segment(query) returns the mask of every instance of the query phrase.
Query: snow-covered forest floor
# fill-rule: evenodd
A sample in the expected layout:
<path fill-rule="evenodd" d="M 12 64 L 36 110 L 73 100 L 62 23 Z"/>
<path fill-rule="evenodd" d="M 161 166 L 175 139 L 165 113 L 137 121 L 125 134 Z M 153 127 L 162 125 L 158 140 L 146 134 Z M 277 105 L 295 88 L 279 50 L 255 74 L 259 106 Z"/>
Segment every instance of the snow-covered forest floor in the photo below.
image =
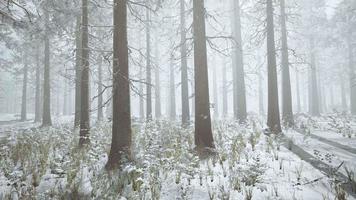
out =
<path fill-rule="evenodd" d="M 265 135 L 261 123 L 257 117 L 251 117 L 246 126 L 242 127 L 235 121 L 227 120 L 214 121 L 213 125 L 216 153 L 206 158 L 200 158 L 194 150 L 194 128 L 182 129 L 180 124 L 162 120 L 148 123 L 134 122 L 133 127 L 133 161 L 118 171 L 108 172 L 104 169 L 111 142 L 111 122 L 96 123 L 91 130 L 91 144 L 85 149 L 78 149 L 79 132 L 72 129 L 71 119 L 55 119 L 59 122 L 53 128 L 41 128 L 31 122 L 2 122 L 0 130 L 0 199 L 152 199 L 315 199 L 340 199 L 344 196 L 348 199 L 355 199 L 352 195 L 345 191 L 343 186 L 348 185 L 356 189 L 354 173 L 356 169 L 356 155 L 354 149 L 356 142 L 356 120 L 336 114 L 317 118 L 311 118 L 307 116 L 299 116 L 296 130 L 285 130 L 283 136 Z M 321 172 L 305 159 L 294 153 L 292 145 L 297 145 L 318 160 L 330 166 L 329 173 Z M 329 144 L 317 137 L 331 140 L 341 146 Z M 349 179 L 342 181 L 336 173 L 343 173 Z"/>

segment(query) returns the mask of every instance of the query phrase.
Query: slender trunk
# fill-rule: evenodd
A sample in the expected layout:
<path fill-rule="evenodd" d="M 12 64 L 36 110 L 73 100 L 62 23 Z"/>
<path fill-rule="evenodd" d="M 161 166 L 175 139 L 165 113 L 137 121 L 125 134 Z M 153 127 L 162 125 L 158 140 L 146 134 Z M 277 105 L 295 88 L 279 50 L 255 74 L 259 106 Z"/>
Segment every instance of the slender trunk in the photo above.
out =
<path fill-rule="evenodd" d="M 127 27 L 127 4 L 126 0 L 114 0 L 114 27 L 113 58 L 113 112 L 112 135 L 112 139 L 111 148 L 107 165 L 106 164 L 106 169 L 110 170 L 118 167 L 123 162 L 130 160 L 131 148 L 131 124 L 130 101 L 129 69 L 128 54 Z"/>
<path fill-rule="evenodd" d="M 47 10 L 45 8 L 45 16 L 46 24 L 44 40 L 45 46 L 45 50 L 44 55 L 45 53 L 44 64 L 44 76 L 43 97 L 43 107 L 42 122 L 42 126 L 50 126 L 52 125 L 51 116 L 51 101 L 50 80 L 50 51 L 49 30 L 49 14 Z"/>
<path fill-rule="evenodd" d="M 148 121 L 152 119 L 152 94 L 151 89 L 152 91 L 151 80 L 151 52 L 150 54 L 151 49 L 151 45 L 150 38 L 151 40 L 150 33 L 150 11 L 147 7 L 146 10 L 146 55 L 146 99 L 146 118 Z M 148 4 L 146 1 L 146 6 L 148 6 Z"/>
<path fill-rule="evenodd" d="M 82 146 L 89 143 L 90 142 L 89 137 L 90 122 L 89 115 L 89 62 L 88 31 L 88 0 L 82 0 L 82 28 L 81 26 L 82 34 L 82 49 L 81 54 L 82 58 L 81 62 L 82 66 L 81 79 L 81 98 L 80 131 L 80 136 L 79 145 Z"/>
<path fill-rule="evenodd" d="M 28 65 L 27 52 L 24 52 L 24 61 L 23 76 L 23 80 L 22 97 L 21 115 L 21 121 L 26 121 L 27 117 L 27 91 L 28 73 Z"/>
<path fill-rule="evenodd" d="M 41 120 L 41 107 L 40 109 L 41 101 L 41 79 L 40 70 L 41 72 L 39 53 L 39 43 L 36 48 L 36 83 L 35 100 L 35 122 L 40 122 Z"/>
<path fill-rule="evenodd" d="M 173 58 L 171 58 L 170 61 L 170 87 L 170 101 L 169 106 L 170 104 L 169 115 L 171 120 L 174 121 L 176 118 L 176 112 L 175 89 L 175 80 L 174 69 Z"/>
<path fill-rule="evenodd" d="M 263 79 L 262 72 L 260 71 L 258 76 L 259 80 L 259 90 L 258 88 L 259 92 L 259 111 L 260 115 L 265 116 L 264 101 L 263 86 Z"/>
<path fill-rule="evenodd" d="M 67 77 L 64 77 L 64 90 L 63 94 L 64 92 L 63 101 L 63 115 L 68 115 L 68 81 Z"/>
<path fill-rule="evenodd" d="M 187 54 L 186 39 L 186 35 L 185 8 L 185 0 L 180 0 L 180 8 L 181 20 L 180 24 L 181 28 L 181 50 L 180 48 L 181 54 L 181 91 L 182 111 L 182 125 L 185 126 L 189 125 L 190 118 L 189 103 L 189 96 L 188 79 L 188 75 Z"/>
<path fill-rule="evenodd" d="M 299 75 L 299 71 L 297 69 L 295 72 L 296 80 L 296 84 L 297 100 L 297 111 L 300 112 L 301 112 L 301 104 L 300 89 Z"/>
<path fill-rule="evenodd" d="M 341 100 L 342 110 L 343 112 L 347 111 L 347 107 L 346 96 L 345 86 L 343 76 L 344 75 L 340 74 L 340 82 L 341 96 Z"/>
<path fill-rule="evenodd" d="M 227 98 L 228 92 L 227 79 L 226 75 L 227 71 L 225 62 L 222 62 L 223 69 L 222 70 L 223 74 L 222 77 L 223 81 L 222 85 L 223 95 L 222 93 L 223 103 L 223 116 L 224 118 L 227 117 L 228 113 L 228 103 Z"/>
<path fill-rule="evenodd" d="M 161 118 L 161 102 L 160 85 L 160 66 L 158 48 L 158 41 L 156 41 L 155 46 L 155 55 L 156 59 L 155 74 L 155 115 L 157 119 Z M 158 33 L 157 36 L 155 37 L 158 37 Z"/>
<path fill-rule="evenodd" d="M 76 54 L 75 77 L 75 113 L 74 126 L 77 127 L 80 125 L 81 97 L 81 67 L 81 48 L 82 50 L 81 43 L 81 24 L 80 26 L 81 20 L 81 15 L 78 15 L 76 21 L 76 45 Z"/>
<path fill-rule="evenodd" d="M 234 38 L 236 43 L 235 50 L 235 54 L 234 52 L 235 58 L 234 66 L 235 70 L 235 86 L 234 90 L 236 94 L 234 95 L 236 103 L 235 116 L 237 120 L 241 123 L 245 123 L 247 115 L 246 106 L 246 96 L 245 85 L 243 57 L 243 51 L 241 31 L 240 2 L 239 0 L 235 0 L 233 1 L 234 5 L 234 17 L 233 21 L 235 22 L 233 27 L 234 29 Z"/>
<path fill-rule="evenodd" d="M 206 42 L 205 19 L 205 15 L 204 0 L 193 0 L 193 22 L 194 54 L 194 65 L 195 87 L 195 145 L 199 148 L 214 148 L 214 144 L 211 125 L 210 107 L 209 98 L 209 90 L 207 56 Z"/>
<path fill-rule="evenodd" d="M 139 108 L 140 106 L 139 114 L 141 119 L 143 120 L 145 117 L 144 103 L 143 90 L 144 90 L 143 85 L 144 84 L 140 83 L 139 90 L 140 95 L 139 100 Z M 143 78 L 143 68 L 144 67 L 140 66 L 139 73 L 139 79 L 142 80 Z"/>
<path fill-rule="evenodd" d="M 267 124 L 270 130 L 274 133 L 281 133 L 280 119 L 278 91 L 277 77 L 276 62 L 276 55 L 275 57 L 276 52 L 275 47 L 274 30 L 273 7 L 273 0 L 267 0 L 267 37 L 268 71 L 268 114 Z"/>
<path fill-rule="evenodd" d="M 219 117 L 219 109 L 218 94 L 217 77 L 217 69 L 216 71 L 217 66 L 215 62 L 213 62 L 213 88 L 214 98 L 213 96 L 214 100 L 214 115 L 215 119 L 218 119 Z"/>
<path fill-rule="evenodd" d="M 289 68 L 288 47 L 287 32 L 286 23 L 285 2 L 285 0 L 280 0 L 281 18 L 282 43 L 282 113 L 284 124 L 288 127 L 290 127 L 294 125 L 293 111 L 292 106 L 292 96 L 291 91 L 290 72 Z"/>
<path fill-rule="evenodd" d="M 309 96 L 310 94 L 309 101 L 309 111 L 312 116 L 319 116 L 320 114 L 319 94 L 317 80 L 317 72 L 316 67 L 315 52 L 314 43 L 314 39 L 313 35 L 310 39 L 311 51 L 311 62 L 310 87 L 310 91 Z"/>
<path fill-rule="evenodd" d="M 97 118 L 98 122 L 102 121 L 103 117 L 103 86 L 102 64 L 102 58 L 100 55 L 98 58 L 98 91 L 98 109 Z"/>
<path fill-rule="evenodd" d="M 333 111 L 335 105 L 334 98 L 334 94 L 333 85 L 330 85 L 329 88 L 330 92 L 329 90 L 330 94 L 330 111 Z"/>

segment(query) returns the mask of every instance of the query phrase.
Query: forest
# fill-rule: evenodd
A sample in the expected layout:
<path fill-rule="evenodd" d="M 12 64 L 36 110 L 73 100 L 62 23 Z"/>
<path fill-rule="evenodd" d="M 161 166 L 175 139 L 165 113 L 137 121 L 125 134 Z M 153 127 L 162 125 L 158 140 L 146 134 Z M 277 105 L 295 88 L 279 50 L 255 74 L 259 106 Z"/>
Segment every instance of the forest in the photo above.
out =
<path fill-rule="evenodd" d="M 148 200 L 336 200 L 356 199 L 356 0 L 0 0 L 0 200 L 87 200 L 91 199 Z"/>

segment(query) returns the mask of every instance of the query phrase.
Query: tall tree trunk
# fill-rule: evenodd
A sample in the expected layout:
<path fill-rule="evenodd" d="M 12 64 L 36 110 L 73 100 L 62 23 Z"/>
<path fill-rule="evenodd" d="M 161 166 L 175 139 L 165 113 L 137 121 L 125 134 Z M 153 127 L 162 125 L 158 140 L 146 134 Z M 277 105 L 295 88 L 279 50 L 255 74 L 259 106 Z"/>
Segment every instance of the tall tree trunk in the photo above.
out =
<path fill-rule="evenodd" d="M 155 115 L 157 119 L 161 118 L 161 102 L 160 85 L 160 66 L 158 48 L 158 40 L 156 40 L 155 45 L 155 55 L 156 59 L 155 74 Z M 157 35 L 156 37 L 158 37 L 158 32 Z"/>
<path fill-rule="evenodd" d="M 150 27 L 150 12 L 149 8 L 146 8 L 146 96 L 146 118 L 148 121 L 152 119 L 152 94 L 151 89 L 152 91 L 151 80 L 151 45 L 150 38 L 151 40 Z M 146 6 L 149 6 L 147 2 L 146 1 Z"/>
<path fill-rule="evenodd" d="M 223 104 L 223 116 L 224 118 L 228 116 L 228 104 L 227 97 L 228 93 L 227 76 L 226 78 L 227 74 L 226 63 L 224 62 L 222 62 L 222 67 L 223 65 L 222 71 L 223 75 L 222 76 L 222 88 L 223 92 L 222 96 L 223 100 L 222 98 Z"/>
<path fill-rule="evenodd" d="M 310 39 L 311 53 L 311 68 L 310 81 L 309 104 L 309 111 L 312 116 L 319 116 L 320 114 L 319 94 L 317 80 L 316 60 L 315 59 L 315 48 L 314 39 L 313 35 Z"/>
<path fill-rule="evenodd" d="M 139 100 L 139 114 L 141 119 L 144 120 L 145 118 L 144 102 L 143 91 L 144 90 L 143 85 L 144 87 L 143 83 L 140 83 L 139 90 L 140 95 Z M 139 78 L 142 82 L 143 78 L 143 68 L 144 67 L 140 66 L 139 73 Z"/>
<path fill-rule="evenodd" d="M 41 70 L 39 54 L 39 44 L 37 44 L 36 49 L 36 83 L 35 100 L 35 122 L 40 122 L 41 120 L 41 74 L 40 76 Z"/>
<path fill-rule="evenodd" d="M 130 159 L 131 150 L 131 124 L 130 101 L 129 71 L 128 53 L 127 30 L 127 4 L 126 0 L 114 0 L 114 38 L 113 47 L 114 51 L 113 58 L 113 112 L 112 135 L 112 139 L 111 148 L 108 161 L 106 168 L 108 170 L 116 168 L 121 163 Z"/>
<path fill-rule="evenodd" d="M 267 124 L 270 130 L 274 133 L 280 133 L 281 131 L 279 106 L 278 89 L 277 79 L 276 60 L 276 55 L 275 57 L 276 52 L 275 47 L 274 30 L 273 7 L 273 0 L 267 0 L 267 42 L 268 76 L 268 114 Z"/>
<path fill-rule="evenodd" d="M 282 43 L 282 116 L 284 123 L 287 127 L 290 127 L 294 125 L 293 111 L 292 106 L 292 96 L 291 91 L 290 72 L 289 68 L 288 47 L 287 33 L 286 22 L 285 1 L 286 0 L 280 0 L 281 18 Z"/>
<path fill-rule="evenodd" d="M 21 115 L 21 121 L 26 121 L 27 117 L 27 91 L 28 73 L 28 65 L 27 52 L 24 52 L 24 59 L 23 78 L 22 98 Z"/>
<path fill-rule="evenodd" d="M 88 44 L 89 40 L 88 35 L 88 0 L 82 0 L 82 28 L 81 26 L 82 34 L 82 52 L 81 54 L 82 58 L 81 62 L 82 66 L 81 79 L 81 99 L 80 132 L 80 136 L 79 145 L 82 146 L 89 143 L 90 142 L 89 137 L 90 122 L 89 115 L 89 48 Z"/>
<path fill-rule="evenodd" d="M 75 76 L 75 112 L 74 127 L 78 127 L 80 125 L 81 97 L 81 67 L 82 69 L 81 62 L 81 48 L 82 50 L 81 43 L 81 15 L 78 15 L 76 21 L 76 34 L 75 32 L 76 38 L 75 42 L 76 48 L 76 55 Z"/>
<path fill-rule="evenodd" d="M 182 112 L 182 125 L 185 126 L 189 125 L 190 117 L 189 98 L 188 77 L 187 53 L 186 40 L 186 27 L 185 12 L 185 0 L 180 0 L 180 12 L 181 16 L 180 20 L 181 36 L 181 47 L 180 51 L 181 55 L 181 92 Z"/>
<path fill-rule="evenodd" d="M 241 123 L 245 123 L 247 115 L 246 106 L 246 96 L 245 85 L 243 57 L 243 52 L 241 28 L 240 6 L 240 2 L 239 0 L 235 0 L 233 1 L 234 5 L 234 17 L 233 22 L 235 22 L 233 26 L 234 32 L 233 34 L 235 42 L 235 50 L 234 57 L 233 68 L 237 68 L 235 70 L 235 87 L 234 89 L 235 93 L 234 98 L 235 96 L 235 102 L 236 108 L 234 109 L 235 111 L 235 116 L 237 120 Z"/>
<path fill-rule="evenodd" d="M 215 62 L 215 61 L 214 59 L 213 66 L 214 64 L 213 69 L 213 89 L 214 97 L 213 95 L 214 103 L 214 115 L 215 119 L 218 119 L 219 117 L 219 109 L 218 94 L 217 77 L 217 69 L 216 71 L 217 66 Z"/>
<path fill-rule="evenodd" d="M 51 116 L 51 101 L 50 80 L 50 51 L 49 30 L 49 14 L 46 8 L 45 11 L 45 16 L 46 24 L 44 40 L 45 46 L 44 55 L 45 53 L 44 62 L 44 76 L 43 97 L 43 107 L 42 122 L 42 126 L 50 126 L 52 125 Z"/>
<path fill-rule="evenodd" d="M 297 99 L 297 111 L 300 112 L 301 112 L 301 103 L 300 90 L 300 86 L 299 75 L 299 71 L 297 70 L 295 70 L 296 81 L 296 85 Z"/>
<path fill-rule="evenodd" d="M 97 118 L 98 122 L 102 121 L 103 117 L 103 85 L 102 64 L 102 56 L 99 56 L 98 59 L 98 79 L 99 77 L 98 84 L 98 109 Z"/>
<path fill-rule="evenodd" d="M 174 121 L 176 118 L 176 112 L 175 89 L 175 76 L 174 72 L 173 55 L 170 59 L 170 87 L 170 101 L 169 106 L 170 104 L 169 115 L 171 120 Z"/>
<path fill-rule="evenodd" d="M 205 15 L 204 0 L 193 0 L 193 23 L 194 55 L 194 65 L 195 87 L 195 144 L 198 149 L 203 148 L 214 148 L 214 144 L 211 125 L 210 107 L 209 98 L 209 89 L 208 74 L 207 55 L 206 42 L 205 19 Z"/>

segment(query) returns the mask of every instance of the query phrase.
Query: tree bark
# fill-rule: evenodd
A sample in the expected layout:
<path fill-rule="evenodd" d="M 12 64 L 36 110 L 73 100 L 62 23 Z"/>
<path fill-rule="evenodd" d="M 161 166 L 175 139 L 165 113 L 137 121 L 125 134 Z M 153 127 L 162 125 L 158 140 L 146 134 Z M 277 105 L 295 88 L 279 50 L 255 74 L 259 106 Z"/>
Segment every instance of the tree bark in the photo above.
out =
<path fill-rule="evenodd" d="M 121 163 L 130 159 L 131 150 L 131 125 L 130 102 L 129 70 L 128 53 L 127 30 L 127 4 L 126 0 L 114 0 L 114 40 L 113 47 L 114 51 L 113 58 L 113 114 L 112 139 L 111 148 L 108 161 L 106 165 L 106 169 L 110 170 L 118 167 Z"/>
<path fill-rule="evenodd" d="M 152 98 L 151 73 L 151 45 L 150 38 L 151 40 L 150 27 L 150 12 L 149 8 L 146 8 L 146 118 L 148 121 L 152 120 Z M 147 2 L 146 1 L 146 6 L 149 6 Z"/>
<path fill-rule="evenodd" d="M 27 92 L 28 74 L 28 65 L 27 52 L 24 52 L 24 56 L 23 60 L 24 64 L 23 73 L 23 80 L 22 97 L 21 115 L 21 121 L 26 121 L 27 119 Z"/>
<path fill-rule="evenodd" d="M 174 121 L 176 118 L 176 104 L 175 97 L 175 77 L 174 72 L 173 55 L 170 60 L 170 87 L 170 101 L 169 105 L 170 105 L 169 110 L 170 112 L 169 111 L 170 120 Z"/>
<path fill-rule="evenodd" d="M 269 128 L 272 133 L 280 133 L 281 131 L 279 106 L 278 89 L 277 79 L 276 60 L 276 56 L 274 32 L 273 6 L 272 0 L 267 0 L 267 49 L 268 71 L 268 103 L 267 124 Z"/>
<path fill-rule="evenodd" d="M 41 74 L 40 76 L 41 70 L 39 54 L 39 44 L 37 44 L 36 49 L 36 83 L 35 100 L 35 122 L 40 122 L 41 120 Z"/>
<path fill-rule="evenodd" d="M 47 9 L 45 9 L 45 14 L 44 12 L 45 18 L 45 25 L 46 23 L 44 40 L 45 46 L 44 55 L 45 53 L 44 62 L 44 77 L 43 96 L 43 107 L 42 122 L 42 126 L 50 126 L 52 125 L 51 116 L 51 101 L 50 80 L 50 50 L 49 29 L 49 14 Z"/>
<path fill-rule="evenodd" d="M 189 125 L 190 117 L 189 97 L 188 78 L 188 72 L 187 57 L 186 36 L 186 30 L 185 9 L 185 0 L 180 0 L 180 12 L 181 16 L 180 20 L 181 36 L 181 50 L 180 48 L 181 54 L 181 91 L 182 111 L 182 124 L 183 126 L 187 126 Z"/>
<path fill-rule="evenodd" d="M 284 124 L 288 127 L 290 127 L 294 125 L 294 119 L 293 115 L 291 87 L 290 76 L 289 64 L 288 49 L 288 44 L 287 33 L 286 22 L 285 1 L 286 0 L 280 0 L 281 20 L 282 50 L 282 116 Z"/>
<path fill-rule="evenodd" d="M 259 93 L 259 111 L 260 115 L 265 116 L 264 100 L 263 85 L 263 78 L 261 70 L 258 75 L 259 81 L 259 89 L 258 87 Z"/>
<path fill-rule="evenodd" d="M 97 121 L 99 122 L 103 120 L 103 87 L 103 80 L 102 64 L 102 56 L 99 56 L 98 59 L 98 104 Z"/>
<path fill-rule="evenodd" d="M 89 136 L 90 123 L 89 114 L 89 48 L 88 44 L 89 40 L 88 33 L 88 0 L 82 0 L 82 24 L 81 28 L 82 32 L 82 49 L 81 54 L 82 58 L 81 62 L 82 66 L 81 79 L 81 99 L 80 130 L 80 134 L 79 145 L 82 146 L 90 143 Z"/>
<path fill-rule="evenodd" d="M 76 21 L 76 38 L 75 42 L 76 48 L 76 55 L 75 76 L 75 112 L 74 127 L 78 127 L 80 125 L 81 97 L 81 67 L 82 69 L 81 62 L 81 48 L 82 50 L 81 43 L 81 15 L 78 15 Z"/>
<path fill-rule="evenodd" d="M 233 1 L 234 5 L 234 17 L 233 21 L 235 21 L 233 28 L 234 28 L 234 34 L 233 32 L 235 42 L 234 57 L 233 68 L 237 68 L 235 70 L 235 86 L 234 90 L 235 92 L 235 96 L 234 94 L 235 99 L 234 101 L 236 106 L 235 111 L 235 116 L 237 120 L 241 123 L 245 123 L 247 117 L 246 104 L 246 96 L 245 85 L 243 57 L 243 52 L 241 28 L 240 6 L 240 2 L 239 0 L 235 0 Z"/>
<path fill-rule="evenodd" d="M 344 79 L 342 74 L 340 72 L 340 85 L 341 95 L 341 99 L 342 111 L 345 112 L 347 111 L 346 93 L 345 88 Z"/>
<path fill-rule="evenodd" d="M 209 96 L 208 68 L 207 61 L 206 37 L 205 24 L 205 15 L 204 0 L 193 0 L 193 23 L 194 55 L 194 65 L 195 87 L 195 144 L 198 149 L 205 148 L 214 148 L 214 144 L 212 132 L 211 123 Z"/>

